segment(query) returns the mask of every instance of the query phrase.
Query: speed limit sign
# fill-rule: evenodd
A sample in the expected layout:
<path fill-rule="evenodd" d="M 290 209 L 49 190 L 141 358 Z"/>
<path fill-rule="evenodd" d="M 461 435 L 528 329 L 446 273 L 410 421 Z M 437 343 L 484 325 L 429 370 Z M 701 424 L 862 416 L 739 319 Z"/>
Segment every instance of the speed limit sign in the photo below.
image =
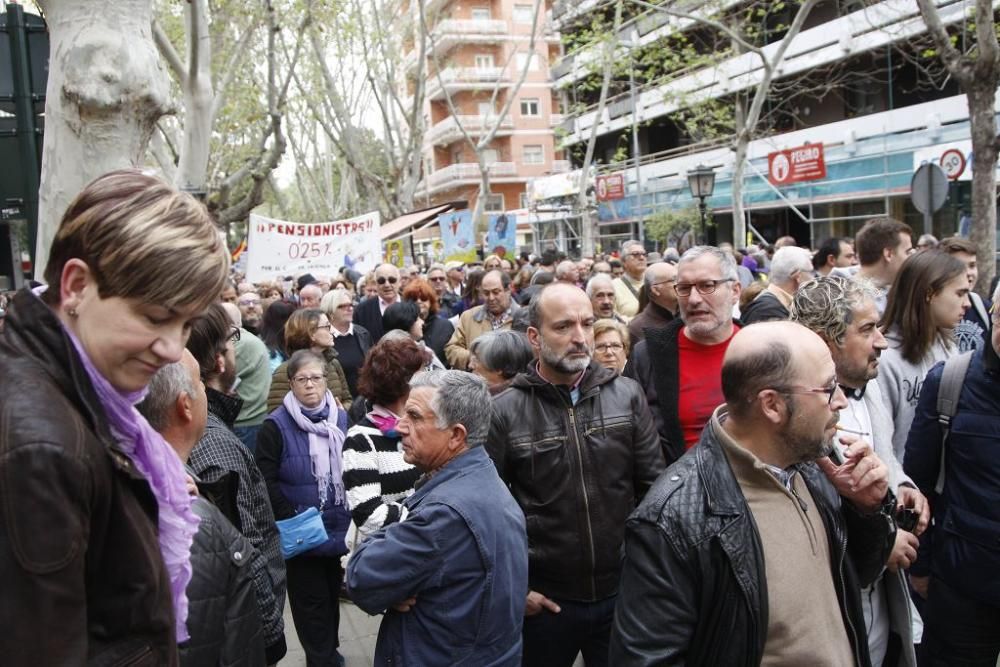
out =
<path fill-rule="evenodd" d="M 964 171 L 966 165 L 966 161 L 962 152 L 958 149 L 952 148 L 943 152 L 940 159 L 940 165 L 948 179 L 953 181 L 958 179 Z"/>

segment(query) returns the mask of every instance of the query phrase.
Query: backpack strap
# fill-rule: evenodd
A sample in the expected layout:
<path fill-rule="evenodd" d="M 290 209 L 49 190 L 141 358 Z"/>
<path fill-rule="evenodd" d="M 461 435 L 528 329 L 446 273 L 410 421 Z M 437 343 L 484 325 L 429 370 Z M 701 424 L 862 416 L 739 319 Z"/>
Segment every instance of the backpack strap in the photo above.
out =
<path fill-rule="evenodd" d="M 939 388 L 936 406 L 938 414 L 938 419 L 942 432 L 942 437 L 939 471 L 934 491 L 940 495 L 944 489 L 945 471 L 945 462 L 948 436 L 950 431 L 950 423 L 957 411 L 960 396 L 964 382 L 974 350 L 957 355 L 951 356 L 945 363 Z"/>

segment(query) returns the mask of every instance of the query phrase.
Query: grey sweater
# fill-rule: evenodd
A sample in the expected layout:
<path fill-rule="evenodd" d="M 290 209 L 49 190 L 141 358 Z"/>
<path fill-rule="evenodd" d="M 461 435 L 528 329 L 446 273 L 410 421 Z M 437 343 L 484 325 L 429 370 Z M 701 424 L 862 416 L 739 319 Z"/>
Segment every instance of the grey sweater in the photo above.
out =
<path fill-rule="evenodd" d="M 898 461 L 903 461 L 905 445 L 918 401 L 923 382 L 929 370 L 936 364 L 958 352 L 952 341 L 937 337 L 927 354 L 917 364 L 913 364 L 903 358 L 901 351 L 901 339 L 897 331 L 889 331 L 886 336 L 889 347 L 882 353 L 877 380 L 887 410 L 892 417 L 894 428 L 892 440 L 893 448 Z"/>

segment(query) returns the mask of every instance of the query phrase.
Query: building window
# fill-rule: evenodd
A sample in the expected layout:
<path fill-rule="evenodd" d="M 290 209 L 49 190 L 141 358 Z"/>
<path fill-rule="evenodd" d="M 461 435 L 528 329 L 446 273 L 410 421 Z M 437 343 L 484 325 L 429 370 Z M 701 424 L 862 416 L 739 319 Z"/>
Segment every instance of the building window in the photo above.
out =
<path fill-rule="evenodd" d="M 475 21 L 487 21 L 492 19 L 490 7 L 473 7 L 471 10 L 471 18 Z"/>
<path fill-rule="evenodd" d="M 539 98 L 526 98 L 520 100 L 520 110 L 521 116 L 540 116 L 539 102 Z"/>
<path fill-rule="evenodd" d="M 491 54 L 475 54 L 475 67 L 478 69 L 492 69 L 494 66 L 494 56 Z"/>
<path fill-rule="evenodd" d="M 533 22 L 534 10 L 532 5 L 528 4 L 515 4 L 513 12 L 513 20 L 517 23 L 521 23 L 532 24 Z"/>
<path fill-rule="evenodd" d="M 538 71 L 538 53 L 531 53 L 530 63 L 528 62 L 529 54 L 525 52 L 518 52 L 516 55 L 516 67 L 519 72 L 524 70 L 526 63 L 528 63 L 527 67 L 529 71 Z"/>
<path fill-rule="evenodd" d="M 504 204 L 504 194 L 490 194 L 487 199 L 484 206 L 484 210 L 487 212 L 504 212 L 505 209 Z"/>
<path fill-rule="evenodd" d="M 529 208 L 529 203 L 530 205 L 528 193 L 524 192 L 519 194 L 519 205 L 521 209 L 525 209 Z"/>
<path fill-rule="evenodd" d="M 541 164 L 545 162 L 544 150 L 542 145 L 525 145 L 523 148 L 523 155 L 522 160 L 524 164 Z"/>

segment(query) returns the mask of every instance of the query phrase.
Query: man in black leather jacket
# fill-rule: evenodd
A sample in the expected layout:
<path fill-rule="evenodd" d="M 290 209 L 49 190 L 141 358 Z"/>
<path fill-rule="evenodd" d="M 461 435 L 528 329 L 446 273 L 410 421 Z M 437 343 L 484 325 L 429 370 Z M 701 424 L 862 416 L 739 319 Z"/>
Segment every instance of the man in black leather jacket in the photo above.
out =
<path fill-rule="evenodd" d="M 223 511 L 226 505 L 235 510 L 235 487 L 231 488 L 233 499 L 219 508 L 208 500 L 214 489 L 210 485 L 198 484 L 201 497 L 196 498 L 191 508 L 201 519 L 191 548 L 192 578 L 186 590 L 189 605 L 188 626 L 190 638 L 179 647 L 181 667 L 213 667 L 217 665 L 244 665 L 248 667 L 262 667 L 266 664 L 263 630 L 250 566 L 258 554 L 248 539 L 240 533 Z M 152 377 L 146 398 L 137 408 L 170 445 L 184 464 L 202 435 L 207 418 L 207 399 L 198 363 L 186 349 L 180 361 L 163 367 Z M 238 513 L 233 512 L 231 519 L 238 522 Z"/>
<path fill-rule="evenodd" d="M 608 643 L 621 566 L 621 548 L 625 520 L 665 466 L 655 427 L 639 386 L 592 361 L 594 313 L 585 292 L 565 283 L 546 286 L 531 303 L 528 336 L 539 357 L 539 363 L 515 378 L 511 387 L 496 397 L 487 449 L 525 515 L 529 542 L 529 587 L 524 630 L 524 665 L 570 666 L 581 650 L 588 667 L 607 665 Z"/>
<path fill-rule="evenodd" d="M 722 363 L 722 383 L 726 404 L 717 409 L 697 445 L 661 476 L 626 525 L 624 568 L 609 657 L 613 665 L 757 665 L 766 660 L 774 664 L 870 665 L 858 590 L 880 574 L 894 540 L 893 497 L 888 489 L 886 468 L 867 443 L 851 441 L 844 464 L 836 465 L 826 457 L 834 437 L 838 413 L 846 404 L 828 348 L 820 338 L 802 326 L 784 321 L 748 326 L 735 336 Z"/>

